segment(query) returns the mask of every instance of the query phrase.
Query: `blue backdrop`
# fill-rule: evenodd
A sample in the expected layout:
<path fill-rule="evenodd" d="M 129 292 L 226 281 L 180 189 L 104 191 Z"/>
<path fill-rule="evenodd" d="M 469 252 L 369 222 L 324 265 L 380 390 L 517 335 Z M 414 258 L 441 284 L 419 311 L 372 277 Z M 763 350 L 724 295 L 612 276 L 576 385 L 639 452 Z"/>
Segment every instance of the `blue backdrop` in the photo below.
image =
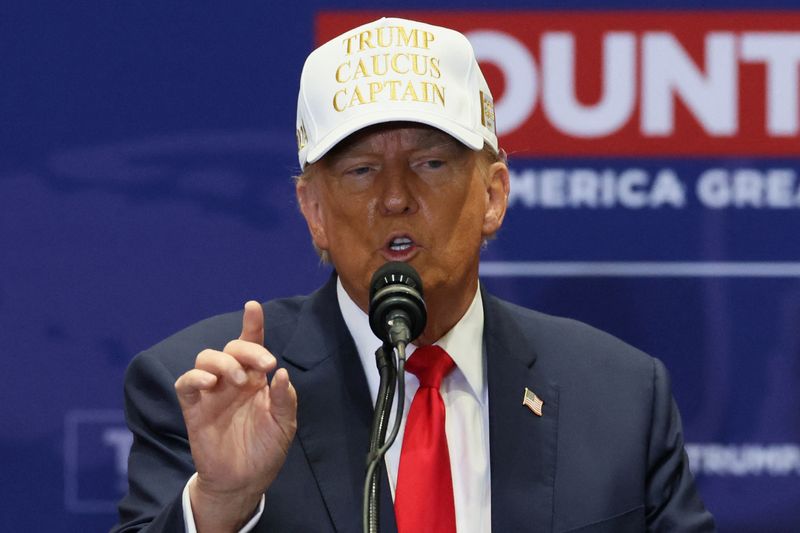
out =
<path fill-rule="evenodd" d="M 424 2 L 317 1 L 304 3 L 6 2 L 0 10 L 0 345 L 2 356 L 0 531 L 102 531 L 115 521 L 115 504 L 125 490 L 125 461 L 130 439 L 122 417 L 122 376 L 134 354 L 200 318 L 240 307 L 246 299 L 266 299 L 311 291 L 329 275 L 316 258 L 294 200 L 291 175 L 297 171 L 294 135 L 296 91 L 303 60 L 325 28 L 314 26 L 322 10 L 429 9 Z M 538 155 L 518 148 L 512 155 L 512 206 L 503 230 L 484 254 L 483 283 L 503 297 L 546 312 L 572 316 L 609 331 L 662 359 L 672 373 L 674 392 L 682 412 L 692 467 L 704 498 L 724 531 L 793 531 L 800 527 L 800 266 L 800 135 L 790 133 L 732 155 L 729 150 L 703 152 L 702 142 L 682 157 L 673 148 L 626 154 L 623 146 L 603 155 L 569 147 Z M 794 2 L 714 2 L 704 2 L 704 8 L 778 10 L 795 17 Z M 461 16 L 484 17 L 481 1 L 452 2 L 436 9 L 459 9 Z M 595 2 L 536 2 L 536 9 L 585 9 Z M 601 8 L 639 14 L 637 2 L 606 1 Z M 649 2 L 649 8 L 698 9 L 695 2 Z M 528 2 L 503 0 L 491 9 L 532 9 Z M 800 37 L 800 26 L 790 18 L 780 30 Z M 797 60 L 792 60 L 787 76 L 800 77 Z M 778 98 L 797 102 L 797 87 Z M 742 96 L 741 115 L 750 113 Z"/>

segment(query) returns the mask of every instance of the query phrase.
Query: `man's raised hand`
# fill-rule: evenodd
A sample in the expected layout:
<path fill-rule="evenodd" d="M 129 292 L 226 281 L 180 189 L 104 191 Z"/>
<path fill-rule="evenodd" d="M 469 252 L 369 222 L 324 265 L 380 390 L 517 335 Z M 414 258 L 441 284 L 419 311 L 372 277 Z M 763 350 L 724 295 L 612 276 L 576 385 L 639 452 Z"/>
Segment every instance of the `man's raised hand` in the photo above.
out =
<path fill-rule="evenodd" d="M 187 428 L 193 458 L 198 475 L 189 488 L 193 513 L 198 531 L 235 531 L 251 517 L 261 497 L 284 463 L 296 429 L 297 398 L 286 369 L 278 369 L 269 384 L 265 375 L 276 368 L 276 359 L 264 346 L 264 320 L 262 307 L 258 302 L 250 301 L 245 304 L 241 335 L 227 344 L 222 351 L 207 349 L 198 354 L 195 367 L 177 379 L 175 386 Z"/>

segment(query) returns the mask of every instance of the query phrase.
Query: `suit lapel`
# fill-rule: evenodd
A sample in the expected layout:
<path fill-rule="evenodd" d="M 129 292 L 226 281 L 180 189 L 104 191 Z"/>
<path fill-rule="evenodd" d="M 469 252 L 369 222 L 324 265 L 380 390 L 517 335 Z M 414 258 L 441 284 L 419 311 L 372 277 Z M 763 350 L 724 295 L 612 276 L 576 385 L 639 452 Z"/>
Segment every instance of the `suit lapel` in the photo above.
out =
<path fill-rule="evenodd" d="M 307 300 L 300 312 L 295 333 L 283 351 L 282 357 L 298 369 L 292 371 L 292 381 L 298 393 L 298 426 L 297 437 L 314 475 L 336 531 L 357 533 L 361 531 L 362 500 L 366 458 L 373 409 L 363 368 L 352 339 L 341 315 L 336 297 L 336 279 L 333 275 L 327 284 Z M 382 531 L 395 531 L 394 514 L 385 473 L 382 477 L 382 498 L 381 507 Z"/>
<path fill-rule="evenodd" d="M 361 531 L 361 506 L 366 456 L 373 409 L 364 372 L 354 344 L 341 315 L 336 298 L 335 275 L 303 305 L 295 332 L 281 355 L 293 366 L 292 379 L 298 393 L 298 439 L 314 475 L 336 531 L 357 533 Z M 492 531 L 552 530 L 558 407 L 558 388 L 543 375 L 525 331 L 517 323 L 519 317 L 505 304 L 484 292 L 485 321 L 484 338 L 486 344 L 489 393 Z M 387 477 L 384 471 L 381 481 L 381 531 L 393 533 L 397 531 Z M 525 386 L 535 392 L 544 402 L 542 418 L 535 415 L 522 403 Z"/>
<path fill-rule="evenodd" d="M 553 509 L 558 417 L 558 387 L 547 380 L 536 361 L 537 357 L 527 337 L 531 334 L 519 325 L 519 319 L 509 306 L 484 292 L 485 321 L 484 338 L 486 342 L 489 395 L 492 531 L 551 531 Z M 544 401 L 541 418 L 521 403 L 526 386 Z"/>

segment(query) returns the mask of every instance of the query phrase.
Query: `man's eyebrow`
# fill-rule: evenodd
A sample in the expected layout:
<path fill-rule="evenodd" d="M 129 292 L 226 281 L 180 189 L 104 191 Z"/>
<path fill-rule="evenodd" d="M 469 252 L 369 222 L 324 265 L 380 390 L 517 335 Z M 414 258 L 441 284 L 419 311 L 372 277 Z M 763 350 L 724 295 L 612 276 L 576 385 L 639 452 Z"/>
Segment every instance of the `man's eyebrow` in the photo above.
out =
<path fill-rule="evenodd" d="M 448 137 L 434 137 L 426 141 L 427 140 L 422 139 L 422 146 L 417 150 L 422 150 L 432 148 L 443 148 L 451 150 L 458 150 L 463 146 L 453 139 Z"/>
<path fill-rule="evenodd" d="M 364 146 L 364 143 L 354 143 L 350 145 L 339 147 L 336 151 L 332 151 L 327 154 L 325 158 L 327 165 L 332 166 L 336 165 L 349 157 L 361 156 L 370 154 L 376 151 Z"/>
<path fill-rule="evenodd" d="M 413 151 L 416 152 L 420 152 L 432 149 L 440 149 L 445 150 L 449 153 L 459 154 L 469 152 L 468 148 L 449 135 L 439 132 L 427 132 L 424 137 L 419 138 L 421 146 Z"/>

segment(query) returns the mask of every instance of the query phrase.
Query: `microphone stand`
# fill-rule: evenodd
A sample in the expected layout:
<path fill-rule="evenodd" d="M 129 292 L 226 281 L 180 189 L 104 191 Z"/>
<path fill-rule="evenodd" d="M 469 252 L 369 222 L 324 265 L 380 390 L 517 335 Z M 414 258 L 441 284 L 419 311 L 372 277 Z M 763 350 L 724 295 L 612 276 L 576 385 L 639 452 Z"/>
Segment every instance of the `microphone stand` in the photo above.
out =
<path fill-rule="evenodd" d="M 367 458 L 367 470 L 364 489 L 362 523 L 364 533 L 379 533 L 379 502 L 381 466 L 384 464 L 383 457 L 396 438 L 398 433 L 405 400 L 404 366 L 405 362 L 405 343 L 400 341 L 394 350 L 389 343 L 384 343 L 376 352 L 376 363 L 379 371 L 380 381 L 371 431 L 369 452 Z M 398 393 L 398 399 L 393 427 L 388 439 L 385 439 L 389 415 L 395 389 Z M 396 368 L 394 358 L 391 354 L 398 356 Z"/>
<path fill-rule="evenodd" d="M 384 455 L 395 440 L 400 429 L 405 401 L 405 386 L 404 373 L 406 345 L 422 333 L 426 324 L 427 314 L 422 294 L 422 283 L 418 273 L 407 263 L 389 262 L 378 269 L 373 275 L 370 287 L 369 321 L 373 334 L 384 342 L 376 352 L 376 361 L 380 376 L 380 382 L 373 419 L 362 503 L 362 533 L 379 533 L 379 489 L 380 471 L 384 464 Z M 391 432 L 386 439 L 388 412 L 391 407 L 395 389 L 397 393 L 396 412 Z"/>
<path fill-rule="evenodd" d="M 379 448 L 383 445 L 388 423 L 389 411 L 394 394 L 395 386 L 395 367 L 391 355 L 391 347 L 384 343 L 375 353 L 376 362 L 380 377 L 380 382 L 376 402 L 371 431 L 369 452 L 367 458 L 367 467 L 375 460 L 383 463 L 377 456 Z M 381 468 L 375 468 L 368 480 L 368 504 L 366 508 L 368 515 L 368 528 L 366 533 L 373 533 L 378 531 L 379 503 L 379 490 L 381 474 Z"/>

